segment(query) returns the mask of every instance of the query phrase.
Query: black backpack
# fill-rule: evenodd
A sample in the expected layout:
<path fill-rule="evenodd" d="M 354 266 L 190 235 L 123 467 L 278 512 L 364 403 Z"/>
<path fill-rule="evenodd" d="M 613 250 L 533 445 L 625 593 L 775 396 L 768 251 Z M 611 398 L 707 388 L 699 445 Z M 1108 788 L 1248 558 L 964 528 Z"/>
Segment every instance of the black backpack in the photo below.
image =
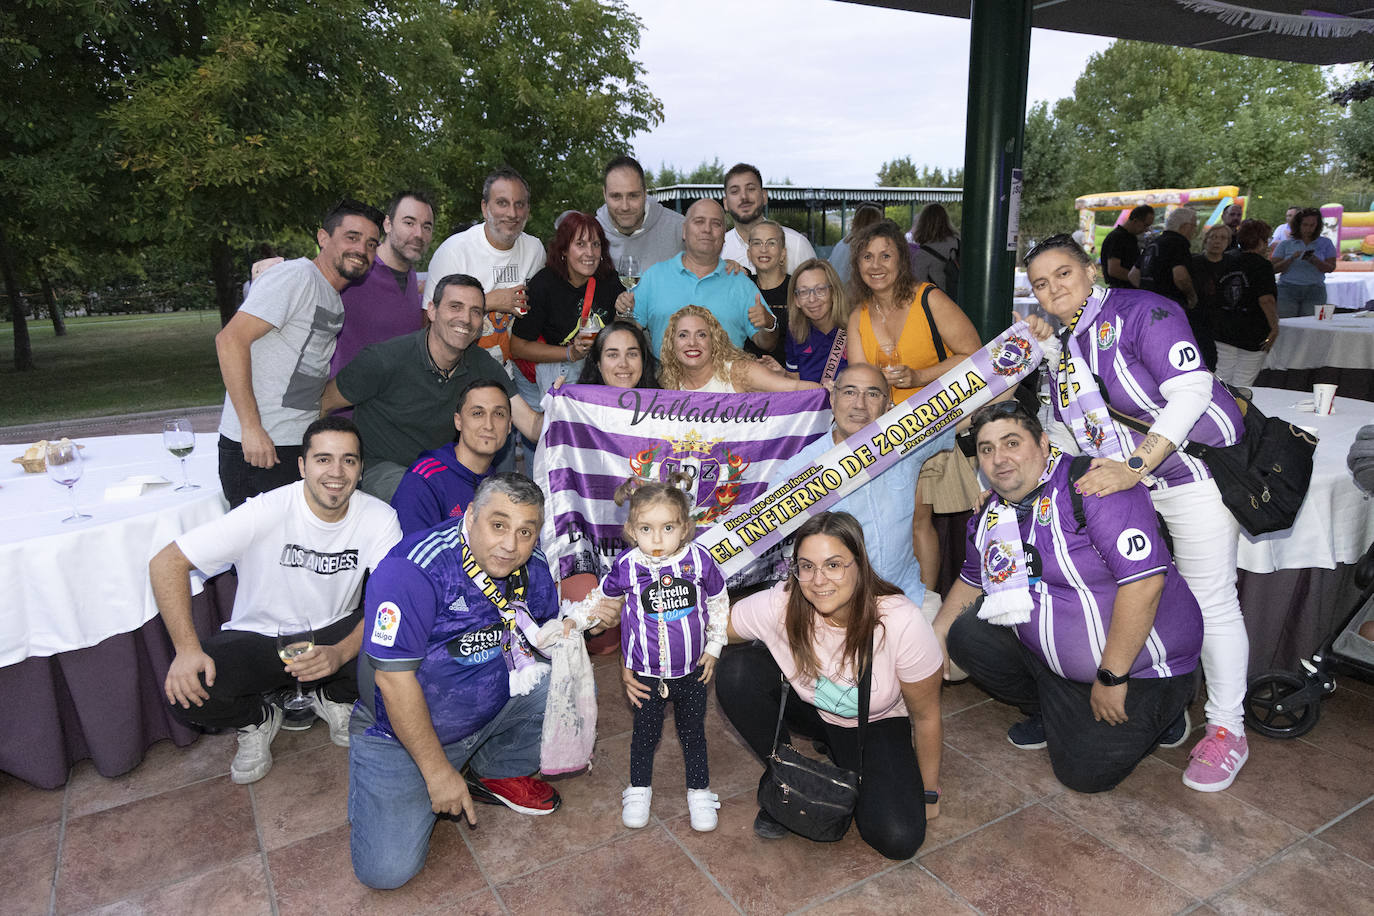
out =
<path fill-rule="evenodd" d="M 957 295 L 960 270 L 960 252 L 957 243 L 947 258 L 930 246 L 922 245 L 921 249 L 935 258 L 941 265 L 942 269 L 936 271 L 937 279 L 932 277 L 932 282 L 949 297 L 957 302 Z"/>

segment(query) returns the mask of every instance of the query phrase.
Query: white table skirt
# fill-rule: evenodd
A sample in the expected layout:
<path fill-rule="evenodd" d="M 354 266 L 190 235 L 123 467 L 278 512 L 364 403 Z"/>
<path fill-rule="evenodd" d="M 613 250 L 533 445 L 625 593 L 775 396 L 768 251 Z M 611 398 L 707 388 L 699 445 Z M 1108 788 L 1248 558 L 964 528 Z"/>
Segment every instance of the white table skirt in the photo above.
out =
<path fill-rule="evenodd" d="M 1320 440 L 1315 454 L 1313 476 L 1307 497 L 1291 530 L 1253 537 L 1242 532 L 1239 546 L 1238 567 L 1251 572 L 1268 573 L 1279 569 L 1336 568 L 1338 563 L 1349 564 L 1358 559 L 1374 540 L 1374 502 L 1356 487 L 1345 460 L 1359 428 L 1374 421 L 1374 402 L 1337 397 L 1333 415 L 1320 417 L 1291 406 L 1311 398 L 1299 392 L 1267 388 L 1254 388 L 1255 403 L 1266 415 L 1277 416 L 1304 428 L 1315 429 Z"/>
<path fill-rule="evenodd" d="M 1365 312 L 1360 318 L 1354 315 L 1338 315 L 1323 322 L 1314 317 L 1281 318 L 1279 336 L 1265 362 L 1265 368 L 1275 370 L 1301 370 L 1328 367 L 1363 370 L 1374 369 L 1374 313 Z"/>
<path fill-rule="evenodd" d="M 1356 271 L 1337 271 L 1325 275 L 1325 286 L 1327 291 L 1326 302 L 1344 308 L 1363 309 L 1368 301 L 1374 300 L 1374 272 Z"/>
<path fill-rule="evenodd" d="M 157 613 L 148 578 L 147 563 L 161 548 L 182 533 L 226 513 L 217 473 L 217 434 L 199 434 L 187 465 L 191 480 L 202 489 L 186 492 L 172 491 L 181 481 L 179 462 L 163 447 L 160 435 L 81 438 L 86 472 L 76 485 L 77 505 L 93 519 L 65 525 L 60 520 L 70 514 L 70 497 L 44 474 L 26 474 L 19 465 L 6 461 L 0 469 L 0 580 L 8 585 L 8 599 L 0 616 L 0 666 L 98 644 L 112 635 L 137 629 Z M 172 482 L 128 501 L 105 501 L 105 487 L 134 475 L 159 475 Z M 23 446 L 0 448 L 8 458 L 19 455 Z"/>

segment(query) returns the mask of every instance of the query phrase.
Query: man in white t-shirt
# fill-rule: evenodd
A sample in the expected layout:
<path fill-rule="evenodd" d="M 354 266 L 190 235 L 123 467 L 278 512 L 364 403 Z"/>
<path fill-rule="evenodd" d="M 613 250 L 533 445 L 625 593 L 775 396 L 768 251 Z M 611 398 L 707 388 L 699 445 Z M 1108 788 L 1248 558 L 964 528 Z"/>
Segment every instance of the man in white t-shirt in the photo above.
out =
<path fill-rule="evenodd" d="M 747 269 L 753 267 L 748 257 L 748 240 L 750 229 L 765 216 L 768 197 L 757 168 L 747 163 L 738 163 L 727 172 L 724 181 L 724 208 L 733 220 L 734 228 L 727 232 L 721 258 L 735 261 Z M 783 229 L 787 252 L 786 270 L 789 274 L 803 261 L 816 257 L 814 248 L 803 234 L 784 225 Z"/>
<path fill-rule="evenodd" d="M 163 686 L 175 717 L 194 726 L 238 729 L 238 750 L 231 766 L 231 780 L 242 785 L 260 780 L 272 766 L 270 745 L 282 723 L 283 711 L 266 699 L 268 693 L 308 682 L 312 709 L 329 724 L 331 741 L 348 747 L 348 720 L 358 695 L 355 660 L 362 642 L 362 581 L 402 536 L 395 513 L 387 503 L 356 490 L 362 469 L 361 440 L 353 422 L 343 417 L 325 417 L 314 422 L 304 431 L 298 469 L 303 479 L 260 495 L 220 518 L 184 534 L 162 549 L 149 564 L 152 589 L 176 652 Z M 230 563 L 237 567 L 238 585 L 231 617 L 219 632 L 201 641 L 192 620 L 189 575 L 193 568 L 209 574 Z M 303 619 L 313 631 L 313 647 L 286 663 L 278 659 L 278 627 L 287 627 Z"/>
<path fill-rule="evenodd" d="M 374 260 L 384 218 L 379 210 L 346 198 L 329 210 L 316 237 L 321 250 L 314 259 L 296 258 L 260 275 L 252 284 L 246 300 L 214 340 L 226 393 L 219 433 L 219 473 L 223 492 L 232 509 L 252 496 L 295 481 L 302 433 L 319 414 L 319 400 L 330 375 L 329 367 L 344 315 L 340 293 L 350 282 L 366 276 Z"/>

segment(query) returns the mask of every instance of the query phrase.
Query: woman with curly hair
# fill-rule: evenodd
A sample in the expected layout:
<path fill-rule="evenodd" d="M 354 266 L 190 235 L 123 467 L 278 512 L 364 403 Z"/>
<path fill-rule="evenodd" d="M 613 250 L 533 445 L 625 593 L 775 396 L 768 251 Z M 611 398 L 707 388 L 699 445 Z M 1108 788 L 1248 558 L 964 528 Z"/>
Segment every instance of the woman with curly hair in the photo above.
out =
<path fill-rule="evenodd" d="M 659 380 L 664 389 L 734 393 L 808 390 L 821 387 L 815 383 L 796 380 L 771 369 L 733 345 L 723 327 L 707 309 L 696 305 L 686 305 L 671 316 L 661 342 Z"/>

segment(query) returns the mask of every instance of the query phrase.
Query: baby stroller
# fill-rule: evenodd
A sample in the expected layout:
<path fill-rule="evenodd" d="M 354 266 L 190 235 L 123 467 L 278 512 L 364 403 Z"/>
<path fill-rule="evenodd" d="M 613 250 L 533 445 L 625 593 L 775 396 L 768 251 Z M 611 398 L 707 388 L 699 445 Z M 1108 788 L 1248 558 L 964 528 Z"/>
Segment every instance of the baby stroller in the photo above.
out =
<path fill-rule="evenodd" d="M 1303 675 L 1286 670 L 1267 671 L 1252 678 L 1246 695 L 1244 708 L 1247 727 L 1271 738 L 1295 738 L 1305 734 L 1315 726 L 1320 718 L 1321 701 L 1336 689 L 1334 670 L 1343 664 L 1374 676 L 1374 643 L 1357 634 L 1360 624 L 1374 618 L 1374 543 L 1356 564 L 1355 583 L 1362 592 L 1352 611 L 1345 619 L 1335 636 L 1328 640 L 1310 659 L 1302 659 Z"/>
<path fill-rule="evenodd" d="M 1338 665 L 1344 665 L 1374 676 L 1374 642 L 1359 635 L 1358 630 L 1363 623 L 1374 619 L 1374 544 L 1370 545 L 1355 567 L 1354 582 L 1361 593 L 1352 610 L 1337 631 L 1310 660 L 1302 659 L 1303 675 L 1280 669 L 1266 672 L 1251 679 L 1244 706 L 1246 725 L 1263 735 L 1274 738 L 1294 738 L 1308 733 L 1319 721 L 1321 700 L 1335 691 L 1336 684 L 1333 673 Z M 1356 483 L 1365 493 L 1374 495 L 1374 424 L 1361 429 L 1346 461 Z"/>

